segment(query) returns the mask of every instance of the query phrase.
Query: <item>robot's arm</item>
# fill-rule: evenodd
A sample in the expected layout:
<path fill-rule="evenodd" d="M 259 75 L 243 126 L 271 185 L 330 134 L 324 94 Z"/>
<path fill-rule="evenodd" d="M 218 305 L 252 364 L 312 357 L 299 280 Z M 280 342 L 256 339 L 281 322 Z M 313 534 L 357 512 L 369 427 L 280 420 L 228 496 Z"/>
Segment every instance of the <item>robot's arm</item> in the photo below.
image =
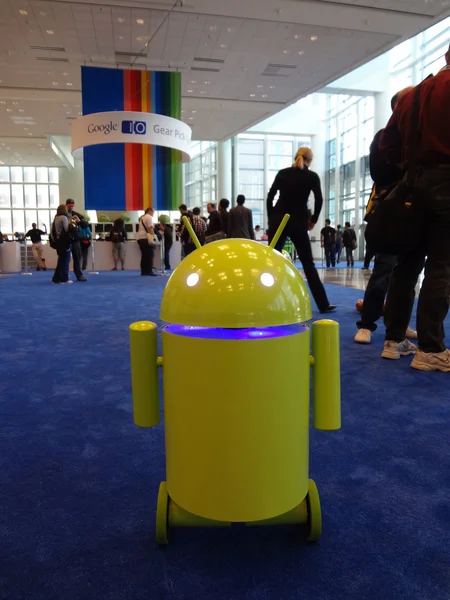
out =
<path fill-rule="evenodd" d="M 336 321 L 328 320 L 321 320 L 313 323 L 312 328 L 312 344 L 313 356 L 311 361 L 313 369 L 313 424 L 316 429 L 331 431 L 341 429 L 341 404 L 340 371 L 339 325 Z"/>
<path fill-rule="evenodd" d="M 142 427 L 152 427 L 158 424 L 160 419 L 159 404 L 159 393 L 158 366 L 162 366 L 162 359 L 158 358 L 157 337 L 157 325 L 151 322 L 143 321 L 134 323 L 130 327 L 130 341 L 131 363 L 133 410 L 135 425 Z"/>

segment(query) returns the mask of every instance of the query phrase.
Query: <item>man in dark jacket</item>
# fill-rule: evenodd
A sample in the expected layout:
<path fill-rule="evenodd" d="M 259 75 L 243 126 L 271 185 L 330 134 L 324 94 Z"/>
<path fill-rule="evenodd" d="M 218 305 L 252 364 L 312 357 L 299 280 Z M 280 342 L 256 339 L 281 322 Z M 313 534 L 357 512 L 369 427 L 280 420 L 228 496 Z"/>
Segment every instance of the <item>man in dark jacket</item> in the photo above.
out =
<path fill-rule="evenodd" d="M 69 222 L 72 222 L 73 227 L 71 231 L 72 236 L 71 249 L 73 261 L 73 269 L 77 279 L 77 281 L 84 282 L 86 280 L 81 269 L 81 261 L 82 257 L 80 241 L 78 230 L 78 224 L 83 220 L 83 216 L 73 210 L 75 203 L 73 199 L 66 199 L 66 205 L 68 213 Z"/>
<path fill-rule="evenodd" d="M 207 207 L 208 215 L 209 213 L 208 224 L 206 233 L 206 237 L 208 237 L 220 233 L 222 230 L 222 225 L 220 215 L 214 203 L 208 203 Z"/>
<path fill-rule="evenodd" d="M 255 237 L 253 225 L 252 212 L 248 209 L 244 207 L 245 198 L 242 194 L 237 197 L 237 206 L 231 209 L 229 213 L 228 232 L 228 237 L 233 238 L 252 239 L 254 241 Z"/>

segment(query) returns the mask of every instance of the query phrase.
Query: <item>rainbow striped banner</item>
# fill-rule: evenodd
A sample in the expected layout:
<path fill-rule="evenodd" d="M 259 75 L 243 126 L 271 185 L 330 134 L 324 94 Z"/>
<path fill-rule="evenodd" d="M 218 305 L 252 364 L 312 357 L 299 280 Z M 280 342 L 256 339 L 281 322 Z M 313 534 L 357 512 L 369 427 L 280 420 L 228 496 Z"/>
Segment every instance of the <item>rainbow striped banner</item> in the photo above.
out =
<path fill-rule="evenodd" d="M 95 210 L 125 210 L 136 211 L 152 206 L 157 210 L 176 210 L 182 201 L 182 160 L 181 151 L 160 147 L 132 143 L 99 145 L 84 148 L 85 208 Z M 83 115 L 111 111 L 132 111 L 153 113 L 181 119 L 181 73 L 155 72 L 82 67 L 82 91 Z"/>

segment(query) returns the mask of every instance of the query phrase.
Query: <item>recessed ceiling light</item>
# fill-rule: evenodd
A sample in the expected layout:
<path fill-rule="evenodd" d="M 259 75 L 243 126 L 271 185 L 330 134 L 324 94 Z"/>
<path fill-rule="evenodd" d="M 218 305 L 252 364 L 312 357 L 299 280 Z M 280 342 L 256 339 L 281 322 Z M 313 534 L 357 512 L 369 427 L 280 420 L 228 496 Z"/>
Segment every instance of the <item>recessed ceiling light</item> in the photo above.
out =
<path fill-rule="evenodd" d="M 25 129 L 23 130 L 28 131 L 28 128 L 26 127 L 23 128 Z"/>
<path fill-rule="evenodd" d="M 195 114 L 197 113 L 197 110 L 192 110 L 192 113 Z"/>
<path fill-rule="evenodd" d="M 301 36 L 299 34 L 295 34 L 294 36 L 294 40 L 295 38 L 296 40 L 300 38 Z"/>
<path fill-rule="evenodd" d="M 123 23 L 125 22 L 125 18 L 121 17 L 118 17 L 117 20 L 119 23 Z"/>
<path fill-rule="evenodd" d="M 195 119 L 192 117 L 190 117 L 189 120 L 192 121 Z"/>
<path fill-rule="evenodd" d="M 304 56 L 304 51 L 298 51 L 298 55 L 302 56 L 303 54 Z"/>
<path fill-rule="evenodd" d="M 233 30 L 233 28 L 232 27 L 228 27 L 227 30 L 230 34 Z"/>
<path fill-rule="evenodd" d="M 267 98 L 267 96 L 268 95 L 264 94 L 263 93 L 262 98 Z"/>
<path fill-rule="evenodd" d="M 83 113 L 79 112 L 78 111 L 78 115 L 81 115 Z"/>
<path fill-rule="evenodd" d="M 200 94 L 205 94 L 205 91 L 201 90 L 203 91 L 200 91 Z"/>
<path fill-rule="evenodd" d="M 290 50 L 283 50 L 283 53 L 287 55 L 288 54 L 290 53 Z"/>
<path fill-rule="evenodd" d="M 255 94 L 250 94 L 250 97 L 255 97 Z"/>
<path fill-rule="evenodd" d="M 208 28 L 212 31 L 216 30 L 218 28 L 214 25 L 212 26 L 211 26 Z"/>
<path fill-rule="evenodd" d="M 191 80 L 192 85 L 193 84 L 196 84 L 197 83 L 196 80 Z"/>
<path fill-rule="evenodd" d="M 123 40 L 124 38 L 124 36 L 120 35 L 118 37 L 119 40 Z"/>
<path fill-rule="evenodd" d="M 80 108 L 80 105 L 78 104 L 75 105 L 76 108 Z"/>
<path fill-rule="evenodd" d="M 19 109 L 19 112 L 22 113 L 24 112 L 24 109 Z"/>
<path fill-rule="evenodd" d="M 7 112 L 12 112 L 12 109 L 8 108 L 7 109 L 6 108 Z"/>
<path fill-rule="evenodd" d="M 311 36 L 311 41 L 317 41 L 318 37 L 319 36 Z"/>
<path fill-rule="evenodd" d="M 136 23 L 140 25 L 143 25 L 144 24 L 144 20 L 142 19 L 136 19 Z"/>
<path fill-rule="evenodd" d="M 211 83 L 208 81 L 203 82 L 207 85 Z"/>
<path fill-rule="evenodd" d="M 188 93 L 192 93 L 193 91 L 194 90 L 190 89 L 189 88 Z"/>
<path fill-rule="evenodd" d="M 54 35 L 54 31 L 52 30 L 46 30 L 46 33 L 49 35 Z"/>
<path fill-rule="evenodd" d="M 28 12 L 26 10 L 22 9 L 18 11 L 20 12 L 19 13 L 24 16 L 28 15 Z"/>
<path fill-rule="evenodd" d="M 273 85 L 268 86 L 271 88 L 269 89 L 275 89 L 275 86 Z"/>
<path fill-rule="evenodd" d="M 30 131 L 28 134 L 28 136 L 32 136 L 33 135 Z"/>
<path fill-rule="evenodd" d="M 69 82 L 66 82 L 66 86 L 71 87 L 73 86 L 73 83 Z"/>
<path fill-rule="evenodd" d="M 45 17 L 46 15 L 47 17 L 47 13 L 44 11 L 40 11 L 40 15 Z"/>
<path fill-rule="evenodd" d="M 227 44 L 220 44 L 220 47 L 224 49 L 225 48 L 227 48 Z"/>
<path fill-rule="evenodd" d="M 68 76 L 68 72 L 63 72 L 63 76 Z"/>
<path fill-rule="evenodd" d="M 69 106 L 66 104 L 61 105 L 65 108 L 66 108 Z"/>
<path fill-rule="evenodd" d="M 261 89 L 263 86 L 264 85 L 258 85 L 257 88 Z"/>
<path fill-rule="evenodd" d="M 53 87 L 54 86 L 57 86 L 58 84 L 58 82 L 52 82 Z"/>

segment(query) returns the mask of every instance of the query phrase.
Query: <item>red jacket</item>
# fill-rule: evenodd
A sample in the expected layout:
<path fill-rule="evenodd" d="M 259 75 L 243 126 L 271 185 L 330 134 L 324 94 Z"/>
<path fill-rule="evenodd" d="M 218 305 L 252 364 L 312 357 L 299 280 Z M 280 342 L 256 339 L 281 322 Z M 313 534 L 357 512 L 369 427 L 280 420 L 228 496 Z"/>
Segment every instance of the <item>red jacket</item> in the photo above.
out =
<path fill-rule="evenodd" d="M 416 159 L 418 164 L 427 165 L 450 164 L 450 69 L 447 68 L 424 82 L 421 89 L 420 112 L 420 120 L 421 138 Z M 411 125 L 411 118 L 415 88 L 405 94 L 400 100 L 392 116 L 379 141 L 379 150 L 385 154 L 387 160 L 392 164 L 399 164 L 404 162 L 405 148 L 410 135 Z"/>

